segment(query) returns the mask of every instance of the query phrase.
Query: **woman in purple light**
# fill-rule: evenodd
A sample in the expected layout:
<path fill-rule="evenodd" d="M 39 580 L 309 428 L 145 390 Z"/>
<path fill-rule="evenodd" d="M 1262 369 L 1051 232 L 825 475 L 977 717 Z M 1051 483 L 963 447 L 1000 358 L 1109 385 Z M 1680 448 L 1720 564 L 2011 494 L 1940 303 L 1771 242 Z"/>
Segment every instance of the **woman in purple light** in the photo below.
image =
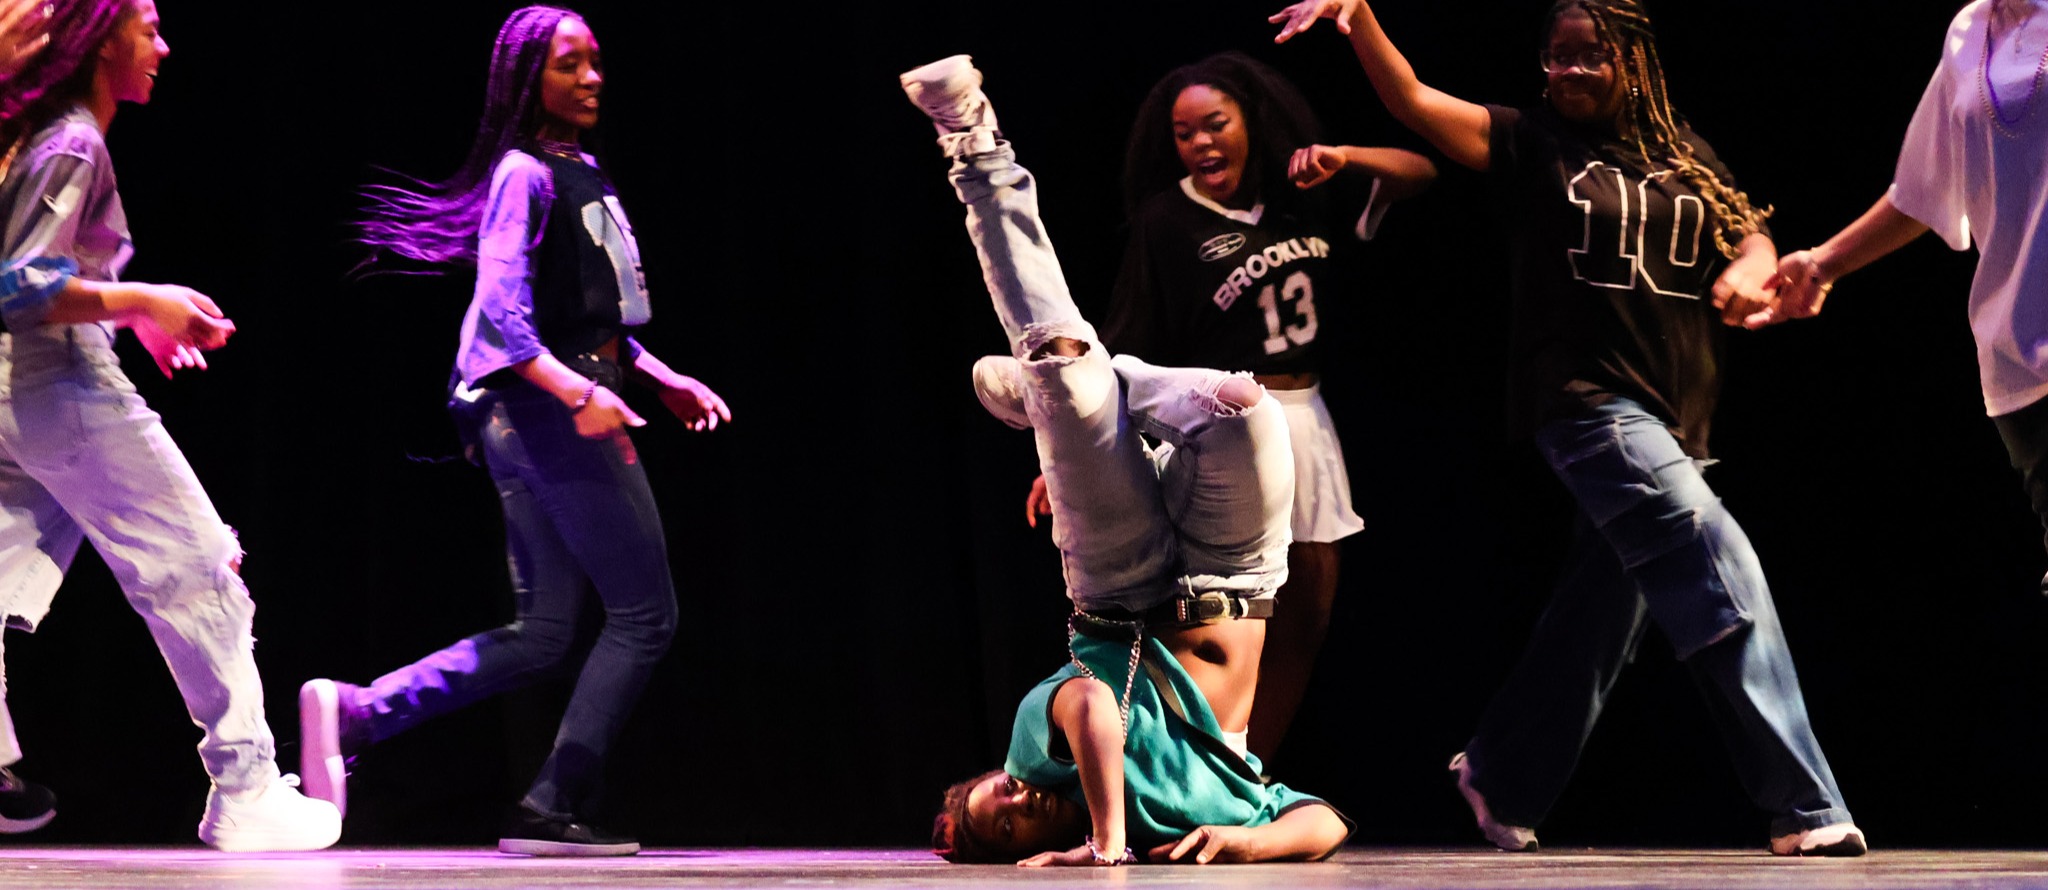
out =
<path fill-rule="evenodd" d="M 616 392 L 628 379 L 648 387 L 692 430 L 709 430 L 732 417 L 722 399 L 698 381 L 674 372 L 628 336 L 651 317 L 636 241 L 609 181 L 578 142 L 597 122 L 604 78 L 598 41 L 580 15 L 559 7 L 529 6 L 510 14 L 496 40 L 483 116 L 465 164 L 453 177 L 419 191 L 373 187 L 360 239 L 375 252 L 433 264 L 475 264 L 478 276 L 456 355 L 455 414 L 502 496 L 516 609 L 514 622 L 463 640 L 363 686 L 313 679 L 300 692 L 307 793 L 345 805 L 344 757 L 438 715 L 553 674 L 576 673 L 574 690 L 550 755 L 506 826 L 500 850 L 535 855 L 626 855 L 640 849 L 634 839 L 596 826 L 606 756 L 675 632 L 677 607 L 660 518 L 628 429 L 645 425 Z M 580 665 L 571 657 L 587 590 L 594 590 L 606 614 L 595 644 Z"/>
<path fill-rule="evenodd" d="M 167 376 L 177 367 L 205 367 L 200 351 L 221 346 L 235 329 L 210 298 L 186 287 L 120 281 L 134 248 L 104 135 L 123 103 L 148 104 L 168 49 L 153 0 L 62 0 L 43 4 L 35 19 L 8 5 L 0 15 L 0 70 L 9 76 L 0 100 L 0 301 L 0 610 L 0 624 L 31 631 L 42 621 L 81 542 L 89 538 L 156 641 L 202 738 L 198 749 L 212 785 L 197 833 L 204 842 L 231 852 L 320 849 L 337 840 L 341 822 L 332 806 L 303 797 L 279 774 L 252 647 L 253 602 L 238 573 L 241 551 L 181 452 L 122 370 L 113 343 L 119 328 L 131 329 Z M 49 792 L 15 777 L 8 768 L 22 756 L 4 705 L 0 703 L 0 831 L 32 830 L 55 813 Z"/>

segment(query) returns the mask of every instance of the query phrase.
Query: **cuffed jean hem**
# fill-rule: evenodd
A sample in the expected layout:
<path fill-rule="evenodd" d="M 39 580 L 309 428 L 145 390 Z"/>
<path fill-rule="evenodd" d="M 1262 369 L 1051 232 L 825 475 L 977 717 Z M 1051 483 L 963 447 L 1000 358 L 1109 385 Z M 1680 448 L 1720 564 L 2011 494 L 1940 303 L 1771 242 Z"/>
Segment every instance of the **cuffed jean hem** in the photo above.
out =
<path fill-rule="evenodd" d="M 1772 837 L 1777 837 L 1837 824 L 1853 822 L 1850 814 L 1845 808 L 1834 807 L 1828 809 L 1777 816 L 1772 819 L 1770 833 Z"/>

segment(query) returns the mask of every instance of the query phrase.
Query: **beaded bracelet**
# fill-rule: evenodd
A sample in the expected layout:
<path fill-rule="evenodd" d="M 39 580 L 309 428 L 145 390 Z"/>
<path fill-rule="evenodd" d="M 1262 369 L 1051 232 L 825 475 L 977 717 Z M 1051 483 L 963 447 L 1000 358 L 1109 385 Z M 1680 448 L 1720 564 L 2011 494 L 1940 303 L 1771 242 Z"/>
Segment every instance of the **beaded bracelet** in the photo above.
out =
<path fill-rule="evenodd" d="M 590 381 L 580 397 L 571 407 L 571 413 L 577 413 L 589 404 L 598 385 L 596 381 Z"/>
<path fill-rule="evenodd" d="M 1120 866 L 1137 862 L 1137 858 L 1131 848 L 1127 847 L 1123 849 L 1121 857 L 1117 858 L 1112 858 L 1104 854 L 1102 850 L 1098 847 L 1092 835 L 1083 838 L 1091 854 L 1094 864 L 1100 866 Z"/>

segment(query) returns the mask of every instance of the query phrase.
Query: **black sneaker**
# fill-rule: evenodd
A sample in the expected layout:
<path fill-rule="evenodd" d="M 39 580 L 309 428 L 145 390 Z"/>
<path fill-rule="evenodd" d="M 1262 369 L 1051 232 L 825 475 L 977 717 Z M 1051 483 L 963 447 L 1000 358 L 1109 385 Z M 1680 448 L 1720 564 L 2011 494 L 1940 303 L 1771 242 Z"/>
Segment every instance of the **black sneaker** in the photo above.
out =
<path fill-rule="evenodd" d="M 539 856 L 620 856 L 636 854 L 641 849 L 637 840 L 580 822 L 554 819 L 536 812 L 523 805 L 515 810 L 500 839 L 499 852 Z"/>
<path fill-rule="evenodd" d="M 0 766 L 0 833 L 22 833 L 41 828 L 55 817 L 55 794 L 47 787 L 20 779 L 9 769 Z"/>

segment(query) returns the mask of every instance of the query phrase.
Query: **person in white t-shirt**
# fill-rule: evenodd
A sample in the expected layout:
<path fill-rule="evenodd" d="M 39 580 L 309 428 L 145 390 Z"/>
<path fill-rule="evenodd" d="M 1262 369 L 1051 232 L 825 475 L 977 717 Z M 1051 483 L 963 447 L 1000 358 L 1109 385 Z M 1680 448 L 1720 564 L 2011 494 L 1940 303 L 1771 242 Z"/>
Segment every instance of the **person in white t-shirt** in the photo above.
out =
<path fill-rule="evenodd" d="M 1834 281 L 1933 231 L 1956 251 L 1975 245 L 1981 255 L 1968 301 L 1984 400 L 2033 506 L 2048 530 L 2048 361 L 2048 260 L 2048 229 L 2041 226 L 2048 199 L 2041 160 L 2048 143 L 2048 110 L 2037 112 L 2048 70 L 2048 0 L 1975 0 L 1957 14 L 1945 38 L 1941 59 L 1910 122 L 1891 187 L 1864 215 L 1819 246 L 1782 257 L 1777 303 L 1745 320 L 1752 328 L 1819 313 Z"/>

